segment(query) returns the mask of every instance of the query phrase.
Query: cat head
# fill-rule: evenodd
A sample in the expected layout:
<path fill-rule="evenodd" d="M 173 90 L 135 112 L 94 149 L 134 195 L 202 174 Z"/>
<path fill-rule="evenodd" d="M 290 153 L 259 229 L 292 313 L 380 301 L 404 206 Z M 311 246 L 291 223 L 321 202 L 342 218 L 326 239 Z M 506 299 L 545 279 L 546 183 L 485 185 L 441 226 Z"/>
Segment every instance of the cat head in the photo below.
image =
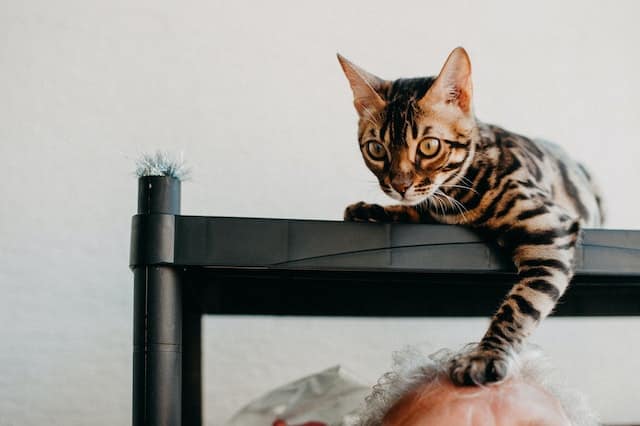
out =
<path fill-rule="evenodd" d="M 416 205 L 426 200 L 438 190 L 461 179 L 461 169 L 467 165 L 473 153 L 472 133 L 476 127 L 472 104 L 472 89 L 470 60 L 465 50 L 459 46 L 450 54 L 438 76 L 390 81 L 384 80 L 360 68 L 338 54 L 338 59 L 351 86 L 354 97 L 354 105 L 359 116 L 358 140 L 365 163 L 378 179 L 381 188 L 388 196 L 405 204 Z"/>

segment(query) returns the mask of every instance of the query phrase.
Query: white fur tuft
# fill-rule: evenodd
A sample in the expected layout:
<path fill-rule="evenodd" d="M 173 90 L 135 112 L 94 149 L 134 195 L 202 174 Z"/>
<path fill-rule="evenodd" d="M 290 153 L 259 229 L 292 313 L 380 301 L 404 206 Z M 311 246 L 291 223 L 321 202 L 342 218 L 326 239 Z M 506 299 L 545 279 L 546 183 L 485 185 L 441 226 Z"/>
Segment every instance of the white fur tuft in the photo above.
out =
<path fill-rule="evenodd" d="M 138 177 L 153 176 L 168 176 L 182 181 L 188 179 L 190 174 L 190 170 L 185 165 L 183 157 L 181 153 L 179 158 L 166 152 L 158 151 L 153 154 L 143 154 L 136 162 L 136 174 Z"/>

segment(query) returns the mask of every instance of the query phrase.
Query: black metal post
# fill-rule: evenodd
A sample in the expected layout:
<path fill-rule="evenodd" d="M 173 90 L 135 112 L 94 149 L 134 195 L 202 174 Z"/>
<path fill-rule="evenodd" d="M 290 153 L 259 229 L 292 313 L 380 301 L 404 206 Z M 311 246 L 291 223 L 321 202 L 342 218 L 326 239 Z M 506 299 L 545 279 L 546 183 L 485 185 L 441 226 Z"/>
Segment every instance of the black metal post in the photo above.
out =
<path fill-rule="evenodd" d="M 182 283 L 183 287 L 183 363 L 182 367 L 183 375 L 182 400 L 182 421 L 184 426 L 199 426 L 203 425 L 202 410 L 202 358 L 201 337 L 203 305 L 201 287 L 196 279 L 188 279 L 192 276 L 187 274 Z"/>
<path fill-rule="evenodd" d="M 132 420 L 133 426 L 150 426 L 161 425 L 172 426 L 181 425 L 182 407 L 182 289 L 178 270 L 174 267 L 137 262 L 132 265 L 134 276 L 134 335 Z M 152 176 L 139 178 L 138 207 L 138 219 L 143 215 L 148 216 L 175 215 L 180 213 L 180 181 L 168 177 Z M 134 236 L 132 240 L 132 259 L 139 259 L 134 251 L 153 252 L 154 248 L 147 245 L 154 245 L 159 241 L 166 241 L 172 248 L 173 240 L 173 227 L 165 225 L 171 220 L 160 221 L 164 226 L 150 226 L 145 231 L 142 238 L 138 235 L 136 227 L 140 221 L 134 218 Z M 166 245 L 158 249 L 166 251 Z"/>

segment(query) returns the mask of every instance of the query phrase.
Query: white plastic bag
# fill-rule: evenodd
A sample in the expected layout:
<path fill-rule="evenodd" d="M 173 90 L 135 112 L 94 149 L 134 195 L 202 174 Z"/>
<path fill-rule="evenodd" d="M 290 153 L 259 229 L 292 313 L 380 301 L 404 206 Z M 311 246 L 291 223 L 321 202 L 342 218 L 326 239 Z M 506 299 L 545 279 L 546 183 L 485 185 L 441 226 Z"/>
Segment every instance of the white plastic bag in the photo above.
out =
<path fill-rule="evenodd" d="M 289 426 L 299 426 L 309 422 L 316 422 L 330 426 L 339 426 L 360 407 L 370 389 L 338 365 L 323 371 L 298 380 L 273 390 L 253 401 L 244 407 L 229 420 L 225 426 L 273 426 L 276 420 L 282 420 L 281 424 Z"/>

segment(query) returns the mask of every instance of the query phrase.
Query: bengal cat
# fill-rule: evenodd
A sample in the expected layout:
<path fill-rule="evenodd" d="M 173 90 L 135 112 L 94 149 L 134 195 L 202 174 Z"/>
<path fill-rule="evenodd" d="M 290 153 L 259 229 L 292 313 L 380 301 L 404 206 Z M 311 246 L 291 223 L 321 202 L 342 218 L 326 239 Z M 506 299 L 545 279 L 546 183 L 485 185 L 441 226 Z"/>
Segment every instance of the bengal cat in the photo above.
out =
<path fill-rule="evenodd" d="M 339 55 L 339 60 L 353 91 L 355 108 L 359 116 L 358 137 L 361 152 L 367 166 L 378 179 L 382 191 L 400 204 L 383 206 L 360 202 L 346 207 L 344 218 L 349 221 L 433 223 L 466 225 L 485 232 L 511 255 L 519 278 L 491 320 L 490 326 L 477 346 L 470 352 L 453 360 L 450 366 L 451 380 L 460 385 L 482 384 L 501 381 L 507 375 L 512 351 L 516 351 L 540 322 L 551 312 L 572 278 L 575 247 L 581 228 L 601 225 L 602 218 L 599 196 L 585 169 L 567 157 L 559 147 L 549 143 L 531 139 L 475 119 L 472 103 L 471 65 L 466 51 L 459 46 L 450 54 L 438 76 L 387 81 L 370 74 Z"/>

